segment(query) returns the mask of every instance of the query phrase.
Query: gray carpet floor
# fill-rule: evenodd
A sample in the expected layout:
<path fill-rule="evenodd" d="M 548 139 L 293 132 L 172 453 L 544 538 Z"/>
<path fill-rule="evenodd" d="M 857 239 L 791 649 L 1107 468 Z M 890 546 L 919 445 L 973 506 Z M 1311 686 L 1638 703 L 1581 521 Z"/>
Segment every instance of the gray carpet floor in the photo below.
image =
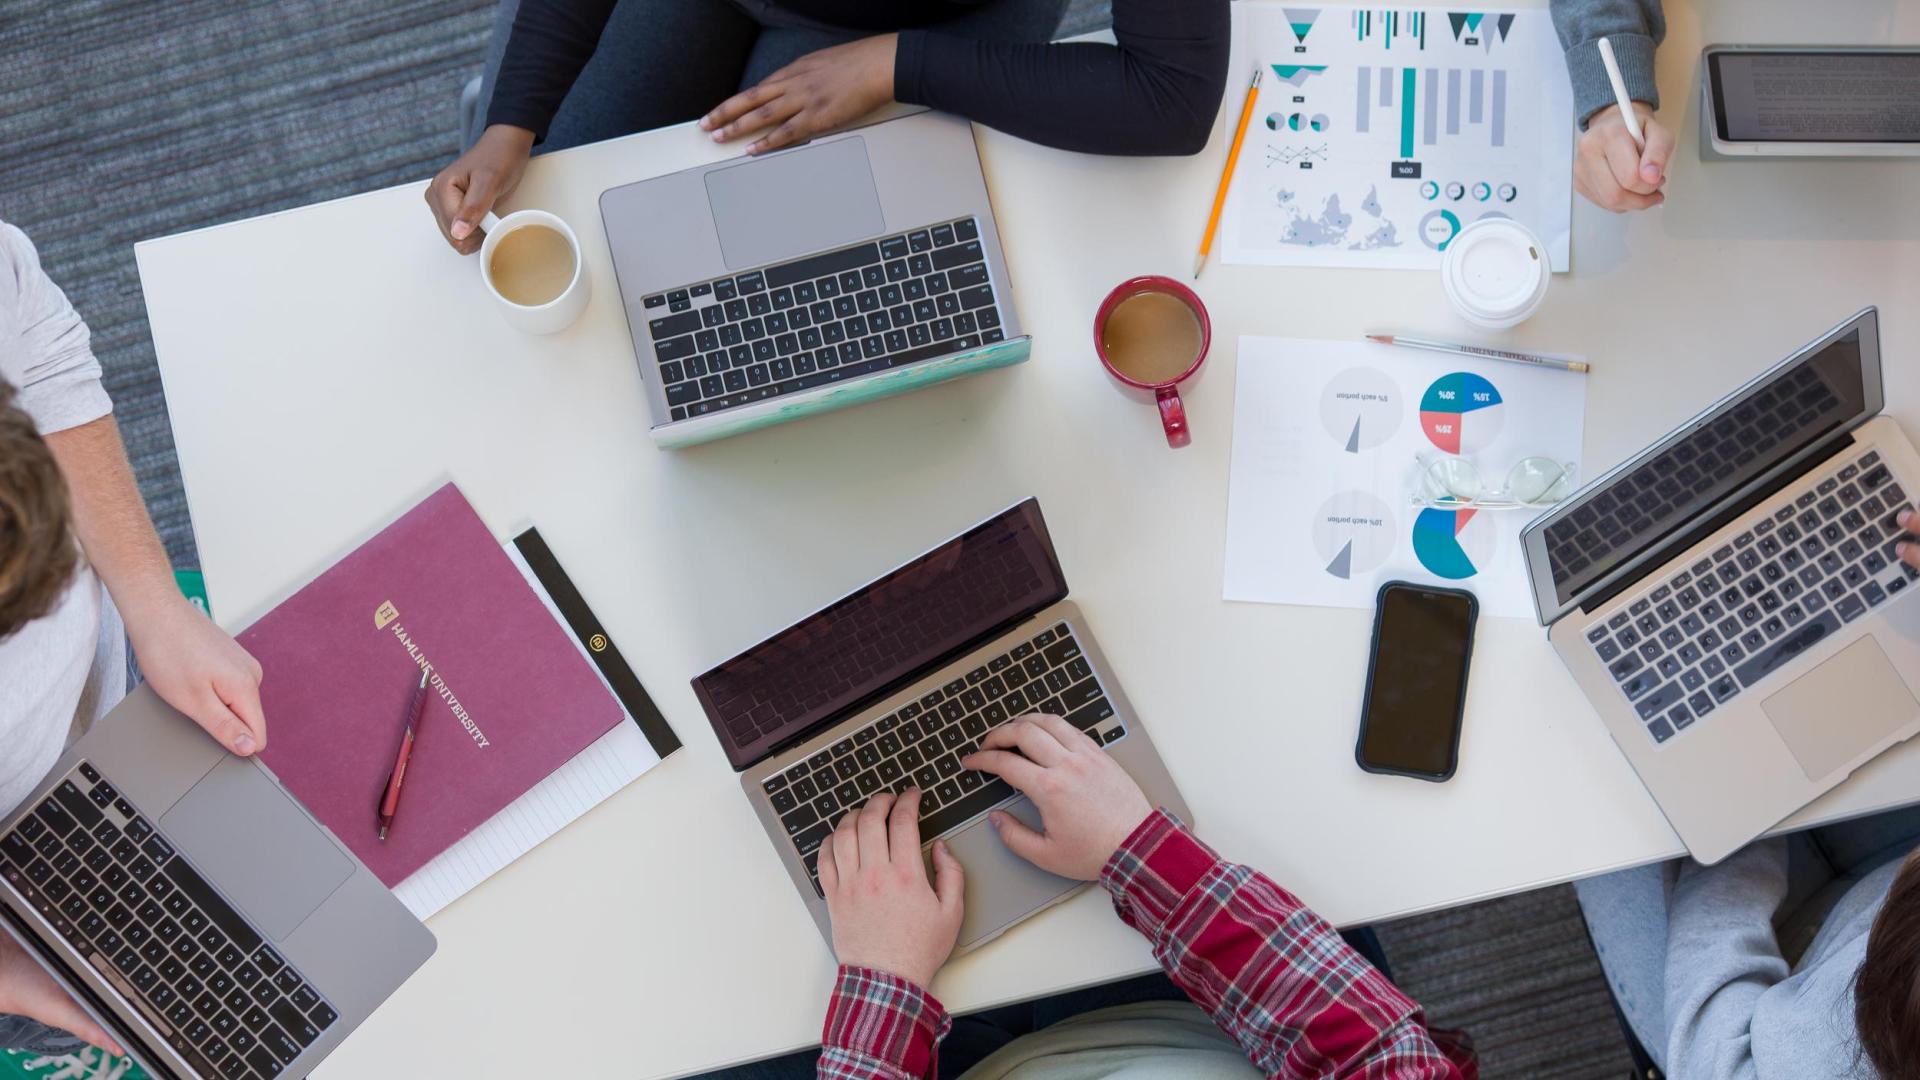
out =
<path fill-rule="evenodd" d="M 25 228 L 91 328 L 143 492 L 176 566 L 196 566 L 195 548 L 132 253 L 134 241 L 428 177 L 457 152 L 457 103 L 460 86 L 479 70 L 492 17 L 489 0 L 0 0 L 0 219 Z M 1570 889 L 1562 886 L 1379 927 L 1400 981 L 1441 1024 L 1470 1031 L 1482 1051 L 1484 1077 L 1512 1077 L 1623 1078 L 1631 1068 Z M 1065 29 L 1076 32 L 1105 24 L 1105 0 L 1073 0 Z"/>

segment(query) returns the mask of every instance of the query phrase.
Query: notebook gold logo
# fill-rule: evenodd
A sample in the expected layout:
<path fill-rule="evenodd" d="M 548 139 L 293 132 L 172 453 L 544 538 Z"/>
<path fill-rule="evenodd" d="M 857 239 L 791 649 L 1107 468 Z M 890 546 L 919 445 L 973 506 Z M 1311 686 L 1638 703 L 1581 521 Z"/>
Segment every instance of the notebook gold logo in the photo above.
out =
<path fill-rule="evenodd" d="M 590 637 L 588 644 L 591 651 L 596 653 L 603 652 L 607 647 L 609 643 L 607 638 L 602 634 L 596 633 Z"/>
<path fill-rule="evenodd" d="M 390 600 L 381 603 L 376 609 L 374 616 L 374 620 L 377 630 L 383 630 L 398 617 L 398 610 Z"/>

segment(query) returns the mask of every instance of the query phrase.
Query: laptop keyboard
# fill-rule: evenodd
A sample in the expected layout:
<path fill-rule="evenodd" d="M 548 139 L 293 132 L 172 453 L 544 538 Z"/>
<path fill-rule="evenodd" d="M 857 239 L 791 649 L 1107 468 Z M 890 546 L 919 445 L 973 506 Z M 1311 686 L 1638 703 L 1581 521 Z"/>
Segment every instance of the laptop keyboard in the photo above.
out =
<path fill-rule="evenodd" d="M 991 728 L 1029 713 L 1058 714 L 1105 746 L 1127 734 L 1069 627 L 1062 622 L 765 781 L 764 790 L 806 866 L 816 892 L 823 895 L 817 876 L 817 852 L 841 816 L 881 790 L 899 792 L 912 785 L 921 788 L 920 825 L 924 842 L 947 833 L 1016 794 L 1004 780 L 960 766 Z"/>
<path fill-rule="evenodd" d="M 1829 473 L 1755 525 L 1623 605 L 1585 636 L 1657 743 L 1665 743 L 1832 634 L 1903 591 L 1920 573 L 1894 556 L 1901 532 L 1894 519 L 1913 502 L 1876 453 L 1870 451 Z"/>
<path fill-rule="evenodd" d="M 643 306 L 672 420 L 676 421 L 966 350 L 1005 339 L 976 220 L 969 217 L 644 297 Z"/>
<path fill-rule="evenodd" d="M 86 761 L 81 763 L 0 841 L 0 872 L 124 997 L 137 1006 L 156 1031 L 203 1076 L 235 1080 L 274 1080 L 338 1018 L 334 1009 L 155 830 L 145 817 Z"/>

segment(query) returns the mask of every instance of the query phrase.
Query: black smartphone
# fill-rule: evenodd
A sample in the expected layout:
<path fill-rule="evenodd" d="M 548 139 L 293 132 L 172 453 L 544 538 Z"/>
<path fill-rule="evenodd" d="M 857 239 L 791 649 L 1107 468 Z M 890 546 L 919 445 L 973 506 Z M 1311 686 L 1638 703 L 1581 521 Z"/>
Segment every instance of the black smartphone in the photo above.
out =
<path fill-rule="evenodd" d="M 1437 782 L 1448 780 L 1455 773 L 1478 599 L 1468 591 L 1389 581 L 1379 590 L 1365 695 L 1356 748 L 1356 761 L 1364 771 L 1405 776 Z"/>

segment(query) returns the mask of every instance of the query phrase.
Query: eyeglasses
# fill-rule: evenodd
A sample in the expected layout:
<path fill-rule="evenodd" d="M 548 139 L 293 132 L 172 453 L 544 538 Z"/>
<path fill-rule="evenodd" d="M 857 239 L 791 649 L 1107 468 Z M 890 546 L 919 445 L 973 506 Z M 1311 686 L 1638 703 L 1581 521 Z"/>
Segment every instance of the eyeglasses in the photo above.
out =
<path fill-rule="evenodd" d="M 1415 505 L 1445 508 L 1467 508 L 1479 510 L 1536 509 L 1550 506 L 1564 499 L 1572 492 L 1574 466 L 1539 456 L 1526 457 L 1514 464 L 1507 474 L 1504 488 L 1488 491 L 1477 465 L 1465 458 L 1428 453 L 1417 455 L 1418 477 L 1412 499 Z"/>

